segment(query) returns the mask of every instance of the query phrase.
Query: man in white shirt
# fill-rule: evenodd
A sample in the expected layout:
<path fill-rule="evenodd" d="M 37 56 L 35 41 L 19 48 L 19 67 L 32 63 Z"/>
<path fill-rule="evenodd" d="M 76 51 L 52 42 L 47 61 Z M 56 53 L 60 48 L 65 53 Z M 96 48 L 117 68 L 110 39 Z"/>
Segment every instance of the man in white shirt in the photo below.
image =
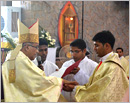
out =
<path fill-rule="evenodd" d="M 41 58 L 41 59 L 39 62 L 37 58 L 35 58 L 34 62 L 33 60 L 34 64 L 35 64 L 45 72 L 46 76 L 48 76 L 54 72 L 58 70 L 59 70 L 58 66 L 55 64 L 47 60 L 46 59 L 48 52 L 48 44 L 46 40 L 42 38 L 39 38 L 39 51 L 38 56 L 42 57 Z M 40 62 L 42 63 L 37 63 Z"/>
<path fill-rule="evenodd" d="M 71 81 L 75 81 L 74 80 L 78 82 L 81 85 L 83 85 L 87 83 L 89 79 L 89 78 L 92 74 L 94 70 L 98 64 L 92 60 L 87 57 L 86 54 L 86 44 L 84 40 L 80 39 L 77 39 L 73 41 L 70 45 L 70 51 L 73 57 L 74 58 L 70 60 L 65 62 L 62 66 L 62 67 L 66 67 L 67 68 L 73 64 L 81 59 L 82 59 L 78 66 L 78 68 L 75 68 L 75 69 L 71 71 L 71 73 L 65 76 L 64 79 Z M 63 96 L 70 102 L 72 102 L 73 101 L 71 97 L 71 92 L 62 91 Z"/>

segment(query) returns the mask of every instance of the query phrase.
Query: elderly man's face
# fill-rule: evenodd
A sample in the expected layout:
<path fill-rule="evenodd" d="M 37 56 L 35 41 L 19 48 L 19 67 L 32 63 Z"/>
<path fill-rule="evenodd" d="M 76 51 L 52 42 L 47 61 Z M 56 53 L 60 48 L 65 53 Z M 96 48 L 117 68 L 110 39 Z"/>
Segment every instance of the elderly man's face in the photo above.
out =
<path fill-rule="evenodd" d="M 34 43 L 30 45 L 26 45 L 28 46 L 28 56 L 30 60 L 34 60 L 36 58 L 38 51 L 39 53 L 38 48 L 39 44 L 38 43 Z"/>

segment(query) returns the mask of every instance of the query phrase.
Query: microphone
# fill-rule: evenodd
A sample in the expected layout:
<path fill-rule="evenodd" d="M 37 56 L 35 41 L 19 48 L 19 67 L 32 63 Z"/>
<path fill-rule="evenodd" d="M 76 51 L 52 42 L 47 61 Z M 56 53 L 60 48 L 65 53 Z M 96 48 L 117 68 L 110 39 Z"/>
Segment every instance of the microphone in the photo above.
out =
<path fill-rule="evenodd" d="M 37 56 L 38 65 L 42 64 L 41 57 L 42 56 Z"/>

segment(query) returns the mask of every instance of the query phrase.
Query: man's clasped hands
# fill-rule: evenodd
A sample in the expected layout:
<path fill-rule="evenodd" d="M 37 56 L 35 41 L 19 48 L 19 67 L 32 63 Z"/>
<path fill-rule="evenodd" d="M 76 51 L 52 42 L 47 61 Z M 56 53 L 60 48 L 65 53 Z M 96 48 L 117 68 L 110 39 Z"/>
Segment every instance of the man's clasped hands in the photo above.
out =
<path fill-rule="evenodd" d="M 73 91 L 74 87 L 79 84 L 77 83 L 79 82 L 73 81 L 68 81 L 63 79 L 63 90 L 66 91 L 70 92 Z"/>

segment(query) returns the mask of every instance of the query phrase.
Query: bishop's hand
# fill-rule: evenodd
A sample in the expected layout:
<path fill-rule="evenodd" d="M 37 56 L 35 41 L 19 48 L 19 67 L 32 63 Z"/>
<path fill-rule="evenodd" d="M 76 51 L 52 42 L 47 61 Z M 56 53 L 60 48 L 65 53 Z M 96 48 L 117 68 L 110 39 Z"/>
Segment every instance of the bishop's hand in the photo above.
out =
<path fill-rule="evenodd" d="M 74 88 L 77 84 L 78 86 L 78 82 L 74 81 L 71 81 L 63 80 L 63 90 L 69 92 L 71 92 Z"/>

